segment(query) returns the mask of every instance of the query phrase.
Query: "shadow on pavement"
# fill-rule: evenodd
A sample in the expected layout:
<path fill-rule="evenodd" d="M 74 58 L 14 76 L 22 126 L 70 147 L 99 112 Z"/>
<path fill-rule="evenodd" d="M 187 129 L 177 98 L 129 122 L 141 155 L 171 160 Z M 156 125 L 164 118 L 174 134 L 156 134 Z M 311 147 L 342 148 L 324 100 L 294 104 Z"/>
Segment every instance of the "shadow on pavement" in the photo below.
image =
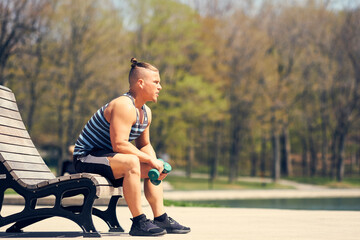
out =
<path fill-rule="evenodd" d="M 83 236 L 83 232 L 32 232 L 12 233 L 0 232 L 0 238 L 76 238 L 81 237 Z M 109 232 L 104 233 L 100 232 L 100 233 L 102 237 L 109 236 L 129 236 L 129 234 L 125 233 L 107 233 Z"/>

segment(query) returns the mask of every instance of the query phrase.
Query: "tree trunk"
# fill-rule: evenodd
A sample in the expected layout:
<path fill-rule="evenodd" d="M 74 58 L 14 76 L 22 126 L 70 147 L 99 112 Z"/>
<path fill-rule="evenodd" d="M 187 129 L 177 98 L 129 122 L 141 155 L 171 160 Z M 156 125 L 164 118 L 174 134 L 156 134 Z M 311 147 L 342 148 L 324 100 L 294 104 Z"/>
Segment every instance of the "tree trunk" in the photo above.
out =
<path fill-rule="evenodd" d="M 360 173 L 360 149 L 358 149 L 355 154 L 355 166 L 357 166 L 358 171 L 359 169 L 359 175 Z"/>
<path fill-rule="evenodd" d="M 272 134 L 271 140 L 272 139 L 273 157 L 273 164 L 272 177 L 275 182 L 280 179 L 280 138 L 278 134 L 274 132 Z"/>
<path fill-rule="evenodd" d="M 64 111 L 64 107 L 63 105 L 66 97 L 67 96 L 63 95 L 60 100 L 57 111 L 57 118 L 59 127 L 58 129 L 59 143 L 61 147 L 61 150 L 60 155 L 58 161 L 57 172 L 57 176 L 60 176 L 62 169 L 63 158 L 65 157 L 67 153 L 66 146 L 64 139 L 64 115 L 63 117 Z"/>
<path fill-rule="evenodd" d="M 193 137 L 193 133 L 192 129 L 189 129 L 188 133 L 189 139 L 189 144 L 187 148 L 187 160 L 186 171 L 186 175 L 189 179 L 191 177 L 193 164 L 195 157 L 195 153 Z"/>
<path fill-rule="evenodd" d="M 266 167 L 266 138 L 263 136 L 262 135 L 261 141 L 261 145 L 260 162 L 260 175 L 261 177 L 265 177 Z"/>
<path fill-rule="evenodd" d="M 308 175 L 308 145 L 306 139 L 306 138 L 304 135 L 301 139 L 302 145 L 303 146 L 302 153 L 302 175 L 305 177 L 309 176 Z"/>
<path fill-rule="evenodd" d="M 251 144 L 250 148 L 251 150 L 250 154 L 251 168 L 250 176 L 255 177 L 257 174 L 257 168 L 258 156 L 256 152 L 255 144 L 253 139 L 250 135 L 251 140 L 249 141 Z"/>
<path fill-rule="evenodd" d="M 336 171 L 338 156 L 338 148 L 337 150 L 338 142 L 338 131 L 339 130 L 335 129 L 333 136 L 331 147 L 331 164 L 330 175 L 331 179 L 335 179 L 335 175 Z"/>
<path fill-rule="evenodd" d="M 287 176 L 291 176 L 292 174 L 292 169 L 290 156 L 291 150 L 290 142 L 289 131 L 287 126 L 285 126 L 280 137 L 280 143 L 281 155 L 280 153 L 281 159 L 281 175 Z"/>
<path fill-rule="evenodd" d="M 221 123 L 220 121 L 215 123 L 214 136 L 213 135 L 214 139 L 215 146 L 213 147 L 214 155 L 213 153 L 211 157 L 210 155 L 211 162 L 210 167 L 211 165 L 210 174 L 210 179 L 212 182 L 217 178 L 219 161 L 221 153 L 222 139 L 222 132 Z"/>
<path fill-rule="evenodd" d="M 341 133 L 339 137 L 338 148 L 338 152 L 337 169 L 337 180 L 338 182 L 342 182 L 344 177 L 344 170 L 345 166 L 344 161 L 344 153 L 345 139 L 346 135 L 345 133 Z"/>
<path fill-rule="evenodd" d="M 233 100 L 231 100 L 232 104 L 231 108 L 231 125 L 230 129 L 231 133 L 230 132 L 231 139 L 229 169 L 229 182 L 232 183 L 236 181 L 238 174 L 238 160 L 240 149 L 240 139 L 241 121 L 239 111 L 239 103 L 236 103 L 236 99 L 235 96 Z"/>
<path fill-rule="evenodd" d="M 328 167 L 327 164 L 328 144 L 327 132 L 328 120 L 328 116 L 326 113 L 327 102 L 327 98 L 326 91 L 323 91 L 321 95 L 321 106 L 320 110 L 321 114 L 321 135 L 322 139 L 321 154 L 321 162 L 322 164 L 321 173 L 323 177 L 327 176 Z"/>
<path fill-rule="evenodd" d="M 4 71 L 5 67 L 1 62 L 0 65 L 0 85 L 4 85 L 3 86 L 5 85 L 5 80 Z"/>
<path fill-rule="evenodd" d="M 309 144 L 308 148 L 310 153 L 310 176 L 313 177 L 316 175 L 317 169 L 317 163 L 318 161 L 317 157 L 317 153 L 315 144 L 313 136 L 313 128 L 310 126 L 308 129 L 308 134 Z"/>
<path fill-rule="evenodd" d="M 232 183 L 237 179 L 238 173 L 238 157 L 240 150 L 239 152 L 240 143 L 239 145 L 240 140 L 239 131 L 240 131 L 240 127 L 238 122 L 237 121 L 233 121 L 232 133 L 232 137 L 230 153 L 230 157 L 229 176 L 229 182 Z"/>

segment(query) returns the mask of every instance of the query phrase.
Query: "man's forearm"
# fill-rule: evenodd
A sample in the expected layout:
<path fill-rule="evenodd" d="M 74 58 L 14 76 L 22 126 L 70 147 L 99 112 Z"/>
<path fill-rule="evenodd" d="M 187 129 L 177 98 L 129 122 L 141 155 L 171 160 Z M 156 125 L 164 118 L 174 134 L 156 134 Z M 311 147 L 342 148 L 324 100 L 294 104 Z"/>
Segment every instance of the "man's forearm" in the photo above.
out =
<path fill-rule="evenodd" d="M 151 144 L 148 144 L 146 145 L 140 149 L 140 151 L 145 153 L 149 155 L 154 158 L 156 158 L 156 154 Z"/>
<path fill-rule="evenodd" d="M 156 158 L 156 157 L 155 153 L 150 144 L 151 149 L 147 149 L 149 148 L 146 146 L 140 149 L 139 149 L 131 143 L 129 142 L 125 142 L 125 141 L 122 143 L 117 145 L 115 149 L 113 146 L 113 150 L 116 152 L 124 154 L 132 154 L 137 156 L 138 157 L 139 157 L 140 162 L 144 163 L 148 163 L 152 160 L 150 159 Z M 145 150 L 145 151 L 143 150 L 144 148 Z M 151 150 L 152 148 L 152 152 Z"/>

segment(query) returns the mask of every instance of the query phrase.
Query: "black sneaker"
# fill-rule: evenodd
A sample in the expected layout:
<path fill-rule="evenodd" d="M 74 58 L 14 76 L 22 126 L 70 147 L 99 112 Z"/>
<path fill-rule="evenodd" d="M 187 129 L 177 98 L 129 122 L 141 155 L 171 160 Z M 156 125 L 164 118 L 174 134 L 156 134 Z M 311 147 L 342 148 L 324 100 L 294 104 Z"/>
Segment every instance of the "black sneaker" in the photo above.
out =
<path fill-rule="evenodd" d="M 165 220 L 161 222 L 161 221 L 154 220 L 154 223 L 159 227 L 166 230 L 167 233 L 171 233 L 182 234 L 188 233 L 192 230 L 188 227 L 186 227 L 181 225 L 176 221 L 170 217 L 168 215 Z"/>
<path fill-rule="evenodd" d="M 131 227 L 131 229 L 129 233 L 132 236 L 158 236 L 166 234 L 166 231 L 163 229 L 154 224 L 153 222 L 148 219 L 144 218 L 137 222 L 135 222 L 132 218 L 133 223 Z"/>

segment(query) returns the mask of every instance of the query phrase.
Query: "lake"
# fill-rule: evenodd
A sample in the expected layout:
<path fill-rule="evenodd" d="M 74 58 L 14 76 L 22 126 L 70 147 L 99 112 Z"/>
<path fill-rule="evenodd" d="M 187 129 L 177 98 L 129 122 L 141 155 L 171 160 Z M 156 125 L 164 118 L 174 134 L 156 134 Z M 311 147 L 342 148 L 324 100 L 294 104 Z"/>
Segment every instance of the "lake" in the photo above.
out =
<path fill-rule="evenodd" d="M 195 201 L 190 201 L 194 203 L 207 204 L 214 204 L 221 207 L 242 208 L 260 208 L 283 209 L 313 210 L 339 210 L 356 211 L 360 211 L 360 198 L 305 198 L 303 199 L 299 198 L 294 199 L 257 199 L 235 200 L 217 200 Z"/>

